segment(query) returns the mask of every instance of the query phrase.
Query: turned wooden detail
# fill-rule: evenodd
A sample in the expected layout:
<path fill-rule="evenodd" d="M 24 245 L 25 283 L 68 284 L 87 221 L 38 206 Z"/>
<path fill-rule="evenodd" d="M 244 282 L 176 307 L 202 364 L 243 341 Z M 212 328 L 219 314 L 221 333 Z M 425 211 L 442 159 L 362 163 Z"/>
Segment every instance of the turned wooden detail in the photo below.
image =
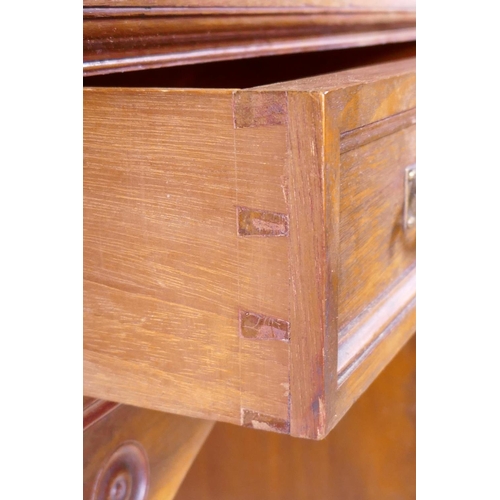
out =
<path fill-rule="evenodd" d="M 93 491 L 92 500 L 144 500 L 147 494 L 149 482 L 149 466 L 147 454 L 143 448 L 138 442 L 130 441 L 119 446 L 108 459 L 101 468 L 96 480 Z"/>

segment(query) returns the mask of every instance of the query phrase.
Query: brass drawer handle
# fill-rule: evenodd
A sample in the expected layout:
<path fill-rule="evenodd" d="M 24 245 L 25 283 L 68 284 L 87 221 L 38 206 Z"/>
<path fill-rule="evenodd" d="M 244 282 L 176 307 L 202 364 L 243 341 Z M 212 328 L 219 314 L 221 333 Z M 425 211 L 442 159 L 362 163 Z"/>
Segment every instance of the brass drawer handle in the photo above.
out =
<path fill-rule="evenodd" d="M 416 165 L 411 165 L 406 168 L 405 173 L 405 191 L 404 214 L 404 225 L 405 229 L 410 229 L 416 226 Z"/>

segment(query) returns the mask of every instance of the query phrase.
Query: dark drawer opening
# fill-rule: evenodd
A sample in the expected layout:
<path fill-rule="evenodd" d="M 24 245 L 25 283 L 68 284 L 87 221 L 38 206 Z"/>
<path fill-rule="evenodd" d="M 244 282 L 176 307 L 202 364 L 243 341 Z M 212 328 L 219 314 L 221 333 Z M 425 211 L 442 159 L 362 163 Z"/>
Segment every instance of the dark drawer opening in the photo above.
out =
<path fill-rule="evenodd" d="M 414 57 L 416 53 L 416 42 L 405 43 L 308 53 L 264 57 L 179 66 L 84 77 L 82 85 L 90 87 L 152 87 L 175 88 L 247 88 L 335 72 L 368 65 Z"/>

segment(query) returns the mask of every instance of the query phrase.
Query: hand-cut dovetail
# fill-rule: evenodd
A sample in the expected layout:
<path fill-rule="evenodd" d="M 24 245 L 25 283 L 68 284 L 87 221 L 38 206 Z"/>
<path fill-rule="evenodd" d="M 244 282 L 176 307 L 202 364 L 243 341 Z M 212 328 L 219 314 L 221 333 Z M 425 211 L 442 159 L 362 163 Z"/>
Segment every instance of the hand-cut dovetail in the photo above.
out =
<path fill-rule="evenodd" d="M 288 421 L 245 409 L 241 409 L 241 425 L 244 427 L 283 433 L 288 434 L 290 433 L 290 424 Z"/>
<path fill-rule="evenodd" d="M 237 211 L 238 235 L 243 236 L 252 236 L 273 237 L 288 236 L 289 228 L 289 224 L 288 215 L 279 213 L 257 210 L 238 206 Z"/>
<path fill-rule="evenodd" d="M 240 311 L 239 316 L 239 332 L 241 337 L 251 339 L 289 341 L 289 322 L 283 320 L 262 315 L 246 311 Z"/>
<path fill-rule="evenodd" d="M 233 94 L 233 103 L 234 125 L 234 129 L 253 127 L 272 126 L 285 124 L 287 120 L 287 97 L 285 92 L 281 91 L 250 92 L 246 91 L 238 91 Z"/>

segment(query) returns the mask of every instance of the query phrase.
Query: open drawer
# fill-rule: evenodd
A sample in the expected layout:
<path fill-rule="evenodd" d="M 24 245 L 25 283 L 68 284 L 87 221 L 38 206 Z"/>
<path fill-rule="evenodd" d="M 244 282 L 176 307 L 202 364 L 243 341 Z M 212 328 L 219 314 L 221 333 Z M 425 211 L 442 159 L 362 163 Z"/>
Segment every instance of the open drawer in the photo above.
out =
<path fill-rule="evenodd" d="M 409 59 L 250 89 L 84 88 L 84 395 L 158 410 L 223 421 L 315 439 L 323 438 L 415 331 L 415 60 Z"/>

